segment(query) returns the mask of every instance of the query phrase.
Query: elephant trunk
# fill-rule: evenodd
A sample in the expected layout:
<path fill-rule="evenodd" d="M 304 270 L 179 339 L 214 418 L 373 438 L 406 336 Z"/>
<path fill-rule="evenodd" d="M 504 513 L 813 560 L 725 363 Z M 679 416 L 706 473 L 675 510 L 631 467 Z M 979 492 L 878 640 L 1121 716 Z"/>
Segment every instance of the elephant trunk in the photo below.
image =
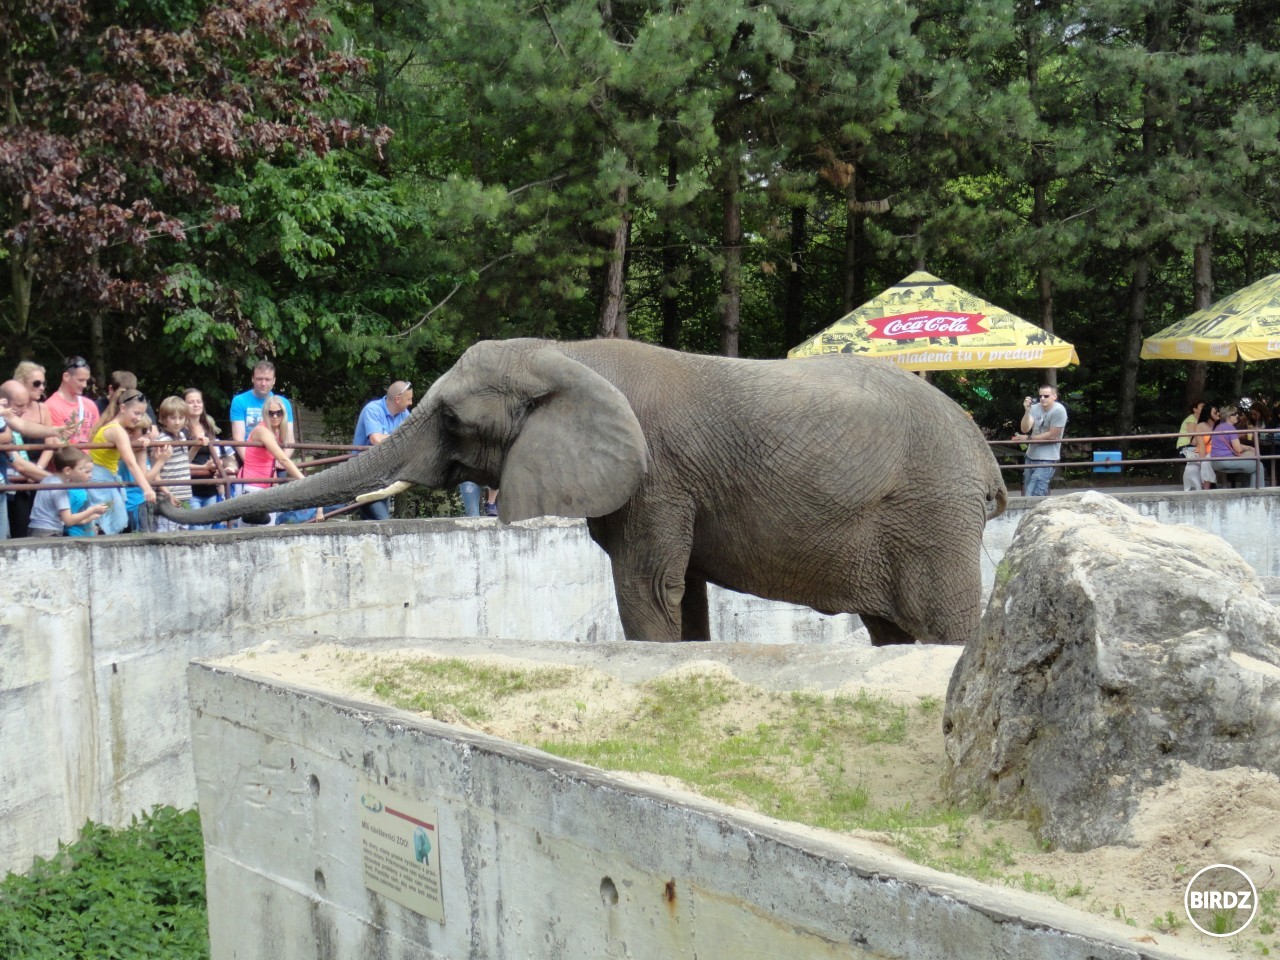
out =
<path fill-rule="evenodd" d="M 157 509 L 164 516 L 176 522 L 188 525 L 208 525 L 246 516 L 349 503 L 360 495 L 384 489 L 394 483 L 414 479 L 402 475 L 413 448 L 407 422 L 384 442 L 343 463 L 301 480 L 277 484 L 267 489 L 237 497 L 200 509 L 190 510 L 174 507 L 162 498 L 157 500 Z"/>

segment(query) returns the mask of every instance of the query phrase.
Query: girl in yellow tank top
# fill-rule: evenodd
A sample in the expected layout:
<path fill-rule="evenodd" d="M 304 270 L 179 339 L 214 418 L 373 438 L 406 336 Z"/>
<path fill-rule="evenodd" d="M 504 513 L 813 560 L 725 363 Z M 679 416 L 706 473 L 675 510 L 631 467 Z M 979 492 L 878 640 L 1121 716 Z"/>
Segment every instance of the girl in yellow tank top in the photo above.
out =
<path fill-rule="evenodd" d="M 93 443 L 111 443 L 112 448 L 88 451 L 95 465 L 95 480 L 118 480 L 118 468 L 122 459 L 147 502 L 154 503 L 156 495 L 147 478 L 145 471 L 139 467 L 131 445 L 128 428 L 134 426 L 146 411 L 146 398 L 140 391 L 120 389 L 114 394 L 93 435 Z M 122 504 L 124 498 L 121 490 L 107 492 L 118 494 Z M 105 495 L 102 491 L 94 490 L 92 494 Z"/>
<path fill-rule="evenodd" d="M 92 449 L 88 451 L 93 463 L 104 468 L 114 475 L 118 473 L 120 458 L 119 450 L 114 447 L 107 449 Z M 99 423 L 92 437 L 91 444 L 115 443 L 114 438 L 105 437 L 106 432 L 113 427 L 120 427 L 115 420 Z M 127 434 L 121 427 L 120 432 Z"/>

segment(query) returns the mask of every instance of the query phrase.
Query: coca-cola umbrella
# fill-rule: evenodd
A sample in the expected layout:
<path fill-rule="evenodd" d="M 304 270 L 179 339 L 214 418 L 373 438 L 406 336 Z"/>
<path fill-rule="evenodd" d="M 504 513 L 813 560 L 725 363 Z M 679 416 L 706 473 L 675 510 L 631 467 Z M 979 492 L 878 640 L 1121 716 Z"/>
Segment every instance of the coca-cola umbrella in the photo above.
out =
<path fill-rule="evenodd" d="M 888 360 L 911 370 L 1062 367 L 1080 362 L 1073 345 L 1017 316 L 924 271 L 916 271 L 790 351 L 787 357 L 794 358 L 841 353 L 853 353 Z"/>

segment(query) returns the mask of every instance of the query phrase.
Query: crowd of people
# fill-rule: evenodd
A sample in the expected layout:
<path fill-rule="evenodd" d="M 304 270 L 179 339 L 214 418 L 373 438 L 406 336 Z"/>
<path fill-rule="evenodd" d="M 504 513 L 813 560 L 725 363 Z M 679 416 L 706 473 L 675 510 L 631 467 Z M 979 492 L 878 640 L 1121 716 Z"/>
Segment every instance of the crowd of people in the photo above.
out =
<path fill-rule="evenodd" d="M 1179 454 L 1188 460 L 1183 477 L 1183 490 L 1211 489 L 1229 485 L 1233 475 L 1242 478 L 1248 487 L 1267 486 L 1269 472 L 1268 461 L 1259 458 L 1273 456 L 1277 451 L 1276 435 L 1265 431 L 1274 427 L 1270 408 L 1265 402 L 1245 397 L 1237 403 L 1216 404 L 1200 401 L 1190 404 L 1187 415 L 1180 426 L 1175 445 Z"/>
<path fill-rule="evenodd" d="M 163 399 L 155 409 L 130 371 L 113 371 L 100 398 L 90 398 L 91 368 L 81 356 L 66 357 L 56 385 L 47 378 L 46 368 L 30 360 L 19 363 L 12 378 L 0 384 L 0 444 L 19 448 L 0 451 L 0 474 L 11 487 L 0 513 L 0 538 L 75 536 L 189 529 L 154 510 L 158 495 L 178 507 L 201 508 L 242 492 L 265 488 L 282 478 L 301 479 L 303 475 L 291 454 L 296 439 L 293 406 L 274 390 L 276 374 L 273 364 L 263 360 L 253 368 L 251 388 L 233 397 L 230 412 L 232 444 L 219 443 L 220 429 L 206 410 L 202 392 L 194 387 Z M 1245 397 L 1237 404 L 1192 403 L 1174 444 L 1186 461 L 1183 490 L 1213 489 L 1235 474 L 1254 487 L 1266 486 L 1267 458 L 1278 451 L 1270 410 L 1265 402 Z M 1047 384 L 1023 400 L 1023 415 L 1013 440 L 1025 444 L 1024 495 L 1046 496 L 1057 465 L 1068 417 L 1054 386 Z M 351 443 L 367 448 L 382 443 L 408 417 L 414 396 L 411 382 L 398 380 L 361 410 Z M 465 483 L 459 488 L 466 515 L 497 515 L 497 489 Z M 385 500 L 360 505 L 360 516 L 370 520 L 389 519 L 391 505 Z M 272 514 L 269 523 L 324 518 L 320 508 L 282 517 Z"/>
<path fill-rule="evenodd" d="M 281 477 L 302 478 L 291 452 L 294 441 L 294 412 L 287 398 L 275 393 L 275 367 L 265 360 L 254 367 L 251 388 L 233 398 L 231 409 L 231 437 L 249 445 L 220 443 L 220 429 L 206 410 L 201 390 L 193 388 L 165 398 L 154 407 L 129 371 L 112 372 L 101 398 L 91 398 L 91 367 L 81 356 L 66 359 L 56 382 L 46 375 L 46 368 L 30 360 L 19 363 L 12 378 L 0 384 L 0 444 L 23 448 L 0 451 L 0 474 L 11 487 L 0 510 L 0 538 L 94 535 L 188 529 L 186 525 L 164 518 L 154 509 L 158 496 L 181 508 L 206 506 L 242 491 L 264 487 Z M 405 413 L 413 395 L 405 389 L 398 403 Z"/>
<path fill-rule="evenodd" d="M 1214 404 L 1199 400 L 1190 404 L 1175 441 L 1177 453 L 1188 460 L 1183 477 L 1183 490 L 1203 490 L 1232 485 L 1233 480 L 1250 487 L 1264 487 L 1275 474 L 1270 458 L 1280 453 L 1269 404 L 1246 396 L 1237 403 Z M 1068 419 L 1067 409 L 1059 402 L 1057 387 L 1047 384 L 1040 386 L 1037 396 L 1024 397 L 1022 418 L 1012 440 L 1024 445 L 1023 495 L 1045 497 L 1060 460 L 1062 441 Z"/>

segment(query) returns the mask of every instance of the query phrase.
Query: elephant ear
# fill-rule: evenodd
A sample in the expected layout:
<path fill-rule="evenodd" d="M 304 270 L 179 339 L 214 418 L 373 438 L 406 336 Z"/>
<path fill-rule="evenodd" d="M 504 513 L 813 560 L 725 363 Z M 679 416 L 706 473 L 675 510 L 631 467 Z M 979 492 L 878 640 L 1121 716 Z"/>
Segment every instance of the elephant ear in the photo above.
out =
<path fill-rule="evenodd" d="M 643 429 L 623 394 L 599 373 L 551 348 L 542 348 L 528 356 L 529 408 L 523 428 L 507 452 L 500 479 L 499 515 L 505 523 L 541 516 L 592 517 L 607 515 L 624 506 L 647 472 L 648 457 Z"/>

